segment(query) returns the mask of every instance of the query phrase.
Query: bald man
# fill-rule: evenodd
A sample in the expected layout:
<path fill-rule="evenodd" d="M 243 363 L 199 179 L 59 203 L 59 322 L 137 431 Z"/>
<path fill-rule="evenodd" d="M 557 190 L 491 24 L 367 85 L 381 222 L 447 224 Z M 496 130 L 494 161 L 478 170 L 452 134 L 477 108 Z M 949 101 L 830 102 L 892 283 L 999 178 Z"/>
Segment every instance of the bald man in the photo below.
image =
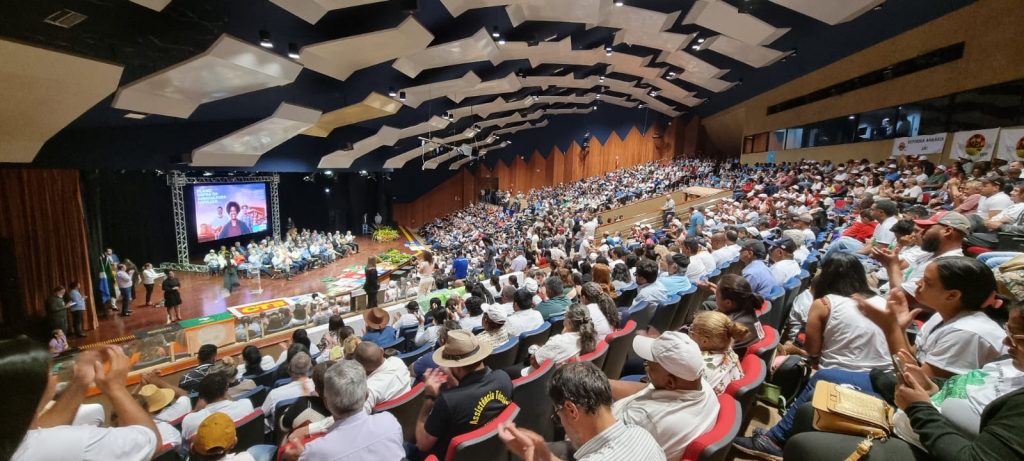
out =
<path fill-rule="evenodd" d="M 408 367 L 399 357 L 385 357 L 383 349 L 377 344 L 370 342 L 363 342 L 358 345 L 354 353 L 354 360 L 360 364 L 366 371 L 368 395 L 364 407 L 368 413 L 378 404 L 397 397 L 410 390 L 411 386 L 411 378 Z"/>

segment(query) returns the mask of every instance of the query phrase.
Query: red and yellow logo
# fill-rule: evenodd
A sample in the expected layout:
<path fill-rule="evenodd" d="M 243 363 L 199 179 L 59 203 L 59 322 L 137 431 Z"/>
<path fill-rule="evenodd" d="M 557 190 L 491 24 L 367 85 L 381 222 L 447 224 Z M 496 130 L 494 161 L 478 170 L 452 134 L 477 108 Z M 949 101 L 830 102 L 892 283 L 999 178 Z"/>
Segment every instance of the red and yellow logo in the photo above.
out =
<path fill-rule="evenodd" d="M 257 315 L 264 312 L 269 312 L 284 307 L 292 305 L 285 298 L 280 298 L 263 302 L 239 306 L 229 307 L 228 311 L 232 313 L 235 317 L 239 318 L 247 316 Z"/>

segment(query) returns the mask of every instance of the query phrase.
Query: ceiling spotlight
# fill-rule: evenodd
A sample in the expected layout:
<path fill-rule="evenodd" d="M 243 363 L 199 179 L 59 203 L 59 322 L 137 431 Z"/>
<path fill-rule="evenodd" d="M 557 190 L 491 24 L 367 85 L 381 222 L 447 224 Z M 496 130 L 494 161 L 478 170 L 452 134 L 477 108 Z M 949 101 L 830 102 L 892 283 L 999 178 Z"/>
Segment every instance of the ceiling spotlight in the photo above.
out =
<path fill-rule="evenodd" d="M 502 45 L 506 44 L 506 41 L 504 37 L 500 37 L 497 42 L 497 44 Z"/>
<path fill-rule="evenodd" d="M 331 170 L 327 170 L 323 173 L 328 176 L 329 176 L 333 175 L 333 171 Z"/>
<path fill-rule="evenodd" d="M 637 108 L 644 108 L 646 105 L 643 103 L 639 103 L 641 104 L 638 104 Z"/>
<path fill-rule="evenodd" d="M 294 43 L 289 43 L 288 46 L 288 57 L 294 59 L 299 59 L 300 57 L 299 50 L 298 46 Z"/>
<path fill-rule="evenodd" d="M 700 50 L 700 46 L 698 45 L 695 45 L 691 46 L 691 49 L 695 51 L 699 51 Z"/>
<path fill-rule="evenodd" d="M 603 82 L 605 81 L 605 77 L 606 76 L 602 75 L 600 76 L 599 77 L 599 82 Z"/>
<path fill-rule="evenodd" d="M 500 34 L 498 26 L 493 26 L 491 35 L 495 38 L 497 38 L 502 34 Z"/>
<path fill-rule="evenodd" d="M 592 106 L 592 110 L 597 110 L 598 108 L 598 107 L 596 104 Z"/>
<path fill-rule="evenodd" d="M 851 115 L 849 116 L 848 117 L 849 120 L 854 120 L 856 118 L 855 115 Z"/>
<path fill-rule="evenodd" d="M 619 7 L 624 5 L 624 1 L 622 0 L 616 0 L 614 3 L 615 6 Z"/>
<path fill-rule="evenodd" d="M 538 101 L 539 101 L 539 96 L 537 95 L 533 95 L 532 97 L 535 102 Z"/>
<path fill-rule="evenodd" d="M 674 79 L 677 75 L 674 71 L 670 71 L 667 73 L 667 77 L 670 79 Z"/>
<path fill-rule="evenodd" d="M 405 100 L 406 102 L 406 92 L 404 91 L 400 91 L 398 94 L 399 100 L 404 102 Z"/>
<path fill-rule="evenodd" d="M 655 97 L 658 96 L 659 92 L 657 90 L 653 90 L 653 88 L 649 93 L 649 94 L 651 97 Z"/>
<path fill-rule="evenodd" d="M 696 40 L 698 44 L 704 43 L 705 39 L 706 38 L 699 38 Z"/>
<path fill-rule="evenodd" d="M 479 125 L 477 124 L 472 126 L 473 130 L 478 133 L 481 131 L 482 131 L 482 127 Z"/>
<path fill-rule="evenodd" d="M 601 99 L 602 95 L 601 94 L 597 94 L 596 97 L 596 99 Z"/>
<path fill-rule="evenodd" d="M 442 118 L 449 121 L 453 119 L 453 115 L 451 112 L 447 111 L 443 113 Z"/>
<path fill-rule="evenodd" d="M 606 46 L 605 48 L 605 52 L 606 56 L 611 56 L 612 54 L 612 47 L 610 46 Z"/>
<path fill-rule="evenodd" d="M 872 8 L 873 11 L 879 11 L 883 9 L 883 5 L 885 4 L 880 4 Z"/>
<path fill-rule="evenodd" d="M 213 173 L 209 171 L 204 171 L 203 174 L 203 176 L 208 177 L 213 175 Z"/>
<path fill-rule="evenodd" d="M 259 33 L 260 42 L 260 46 L 267 48 L 273 48 L 273 43 L 271 39 L 271 36 L 269 32 L 264 30 L 260 30 Z"/>
<path fill-rule="evenodd" d="M 396 90 L 392 87 L 389 87 L 388 96 L 393 98 L 398 96 L 398 94 Z"/>
<path fill-rule="evenodd" d="M 324 191 L 326 193 L 330 193 L 330 188 L 328 187 L 329 188 L 325 188 Z"/>
<path fill-rule="evenodd" d="M 799 49 L 795 48 L 791 51 L 790 56 L 797 56 L 798 52 L 798 50 Z"/>

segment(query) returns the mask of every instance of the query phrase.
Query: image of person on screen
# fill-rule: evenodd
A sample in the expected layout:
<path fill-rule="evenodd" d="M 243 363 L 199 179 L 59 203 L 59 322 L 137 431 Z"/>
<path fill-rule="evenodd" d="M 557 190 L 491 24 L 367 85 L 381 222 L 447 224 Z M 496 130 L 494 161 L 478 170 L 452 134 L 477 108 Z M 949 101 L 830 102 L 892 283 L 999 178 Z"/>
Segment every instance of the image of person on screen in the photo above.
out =
<path fill-rule="evenodd" d="M 247 225 L 249 229 L 253 229 L 253 218 L 249 209 L 248 205 L 241 205 L 241 216 L 239 217 L 240 221 L 241 221 Z"/>
<path fill-rule="evenodd" d="M 251 233 L 250 227 L 244 222 L 239 219 L 239 215 L 241 208 L 237 202 L 232 201 L 227 203 L 226 208 L 228 212 L 229 220 L 220 231 L 218 235 L 218 239 L 222 239 L 231 237 L 235 237 Z"/>
<path fill-rule="evenodd" d="M 212 231 L 215 235 L 220 235 L 220 233 L 228 222 L 229 221 L 228 217 L 224 215 L 224 208 L 218 205 L 217 210 L 217 214 L 215 218 L 210 222 L 210 226 Z"/>

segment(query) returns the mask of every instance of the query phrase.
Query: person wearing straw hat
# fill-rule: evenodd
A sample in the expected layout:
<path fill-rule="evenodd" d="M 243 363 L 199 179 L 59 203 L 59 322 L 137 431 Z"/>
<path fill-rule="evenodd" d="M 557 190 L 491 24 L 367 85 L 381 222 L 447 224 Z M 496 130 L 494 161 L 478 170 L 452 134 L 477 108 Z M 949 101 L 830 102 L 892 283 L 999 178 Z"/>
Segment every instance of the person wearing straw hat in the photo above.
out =
<path fill-rule="evenodd" d="M 137 393 L 146 401 L 145 407 L 150 413 L 154 413 L 154 419 L 158 421 L 171 422 L 175 421 L 192 411 L 191 401 L 187 392 L 163 379 L 155 372 L 149 372 L 142 375 L 140 382 L 141 386 Z"/>
<path fill-rule="evenodd" d="M 189 459 L 195 461 L 251 461 L 255 458 L 246 452 L 232 453 L 232 450 L 238 442 L 235 424 L 229 416 L 223 413 L 213 413 L 204 419 L 200 425 L 191 446 Z"/>
<path fill-rule="evenodd" d="M 370 341 L 382 346 L 387 345 L 394 342 L 397 337 L 398 333 L 390 324 L 390 314 L 384 309 L 380 307 L 374 307 L 363 312 L 365 327 L 365 333 L 362 337 L 362 341 Z"/>
<path fill-rule="evenodd" d="M 499 414 L 511 403 L 513 386 L 508 374 L 500 370 L 492 370 L 482 362 L 492 352 L 493 347 L 489 341 L 481 341 L 470 332 L 462 330 L 449 331 L 444 346 L 437 349 L 432 356 L 439 368 L 428 370 L 424 375 L 424 402 L 417 419 L 415 451 L 409 454 L 409 459 L 420 459 L 431 453 L 443 460 L 452 438 L 482 427 Z"/>

